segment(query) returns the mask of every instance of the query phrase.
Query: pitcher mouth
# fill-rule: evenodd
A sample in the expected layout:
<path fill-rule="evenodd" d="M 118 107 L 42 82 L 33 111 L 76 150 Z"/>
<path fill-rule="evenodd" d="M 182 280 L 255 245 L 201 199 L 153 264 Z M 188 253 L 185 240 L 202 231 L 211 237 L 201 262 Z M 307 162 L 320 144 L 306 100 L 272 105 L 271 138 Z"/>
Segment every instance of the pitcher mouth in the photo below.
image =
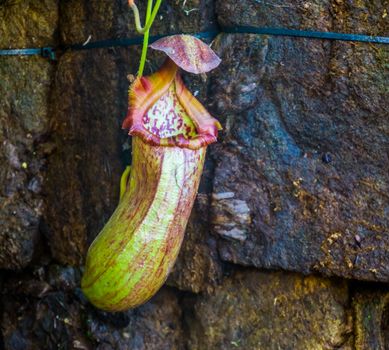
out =
<path fill-rule="evenodd" d="M 160 70 L 150 76 L 137 78 L 131 86 L 129 93 L 129 109 L 126 118 L 123 123 L 123 129 L 129 129 L 129 135 L 138 136 L 147 143 L 154 146 L 181 147 L 196 150 L 217 141 L 218 130 L 222 129 L 220 123 L 208 113 L 204 107 L 190 92 L 185 86 L 179 74 L 177 65 L 168 57 Z"/>

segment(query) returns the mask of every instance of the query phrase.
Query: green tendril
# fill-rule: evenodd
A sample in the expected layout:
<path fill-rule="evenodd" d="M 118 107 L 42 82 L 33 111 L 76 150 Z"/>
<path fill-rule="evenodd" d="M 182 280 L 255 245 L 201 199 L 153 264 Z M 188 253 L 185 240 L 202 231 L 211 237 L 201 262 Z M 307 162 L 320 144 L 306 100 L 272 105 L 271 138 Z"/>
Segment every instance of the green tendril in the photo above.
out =
<path fill-rule="evenodd" d="M 137 31 L 144 36 L 143 43 L 142 52 L 139 67 L 138 73 L 138 77 L 142 76 L 144 70 L 147 54 L 149 39 L 150 29 L 155 19 L 160 7 L 162 0 L 157 0 L 157 1 L 153 9 L 153 0 L 148 0 L 146 13 L 145 26 L 142 28 L 141 23 L 139 11 L 135 3 L 131 4 L 130 6 L 134 14 L 135 20 L 135 26 Z"/>

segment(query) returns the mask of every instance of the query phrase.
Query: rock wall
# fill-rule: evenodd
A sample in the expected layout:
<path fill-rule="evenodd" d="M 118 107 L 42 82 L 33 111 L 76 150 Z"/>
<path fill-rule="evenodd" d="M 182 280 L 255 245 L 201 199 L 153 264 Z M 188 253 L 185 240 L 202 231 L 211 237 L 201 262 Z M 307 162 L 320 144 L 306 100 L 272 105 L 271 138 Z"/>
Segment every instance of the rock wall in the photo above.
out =
<path fill-rule="evenodd" d="M 11 269 L 19 269 L 27 266 L 33 258 L 40 238 L 39 227 L 43 209 L 43 186 L 47 157 L 51 150 L 51 146 L 47 141 L 49 133 L 50 113 L 50 92 L 55 66 L 50 62 L 37 57 L 24 57 L 0 56 L 0 94 L 1 98 L 0 117 L 0 185 L 0 268 Z M 55 44 L 55 34 L 58 23 L 58 9 L 56 3 L 49 0 L 27 2 L 4 1 L 0 2 L 0 48 L 15 48 L 49 46 Z"/>
<path fill-rule="evenodd" d="M 252 221 L 239 222 L 231 235 L 216 227 L 219 235 L 232 239 L 232 243 L 221 239 L 219 248 L 222 259 L 241 264 L 267 268 L 278 268 L 306 273 L 317 272 L 351 278 L 386 282 L 389 278 L 388 231 L 388 171 L 389 167 L 388 108 L 389 47 L 382 45 L 359 44 L 295 38 L 243 35 L 222 35 L 217 42 L 224 63 L 213 78 L 216 98 L 215 113 L 222 116 L 228 126 L 222 143 L 213 149 L 216 161 L 214 193 L 232 192 L 232 199 L 246 204 Z M 293 28 L 327 31 L 358 32 L 388 34 L 389 24 L 384 15 L 387 2 L 375 2 L 373 7 L 370 1 L 351 2 L 347 5 L 336 1 L 284 1 L 277 7 L 276 2 L 251 6 L 224 1 L 218 3 L 219 20 L 224 25 L 283 26 Z M 377 15 L 374 30 L 362 19 L 361 12 Z M 231 204 L 219 211 L 220 201 L 214 201 L 216 218 L 228 215 Z M 242 16 L 229 16 L 234 10 Z"/>
<path fill-rule="evenodd" d="M 218 144 L 210 147 L 203 178 L 179 258 L 166 286 L 148 303 L 129 312 L 110 314 L 94 309 L 84 298 L 79 288 L 86 249 L 116 207 L 120 174 L 130 161 L 130 141 L 120 127 L 127 108 L 128 74 L 136 74 L 139 47 L 100 49 L 62 52 L 55 63 L 40 57 L 0 57 L 0 228 L 0 349 L 259 349 L 304 349 L 383 350 L 389 348 L 388 268 L 389 158 L 389 81 L 389 46 L 258 35 L 220 34 L 211 44 L 223 60 L 219 68 L 206 76 L 183 75 L 189 87 L 225 127 Z M 165 0 L 152 34 L 204 31 L 218 25 L 251 25 L 359 33 L 389 36 L 389 4 L 386 0 L 366 1 L 313 0 L 299 1 Z M 134 36 L 133 18 L 124 0 L 107 1 L 55 0 L 1 0 L 0 5 L 0 48 L 55 46 Z M 150 52 L 145 71 L 150 72 L 159 66 L 163 56 Z"/>

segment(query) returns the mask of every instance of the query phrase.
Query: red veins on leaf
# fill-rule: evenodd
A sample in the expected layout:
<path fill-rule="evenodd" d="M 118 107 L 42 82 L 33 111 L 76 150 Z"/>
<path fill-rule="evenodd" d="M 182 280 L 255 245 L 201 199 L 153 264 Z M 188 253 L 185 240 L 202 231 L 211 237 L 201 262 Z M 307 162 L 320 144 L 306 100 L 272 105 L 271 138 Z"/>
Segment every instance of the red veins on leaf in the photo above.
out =
<path fill-rule="evenodd" d="M 158 40 L 151 47 L 164 52 L 169 56 L 164 65 L 155 73 L 150 76 L 137 78 L 132 85 L 129 92 L 129 107 L 127 116 L 123 123 L 123 129 L 129 129 L 129 135 L 141 137 L 147 143 L 156 146 L 162 146 L 186 148 L 195 150 L 217 141 L 218 130 L 222 129 L 220 124 L 190 92 L 185 86 L 179 74 L 179 66 L 187 71 L 195 73 L 204 73 L 218 66 L 221 60 L 205 43 L 188 35 L 176 35 Z"/>
<path fill-rule="evenodd" d="M 151 48 L 164 52 L 168 56 L 181 68 L 189 72 L 197 74 L 205 73 L 217 67 L 221 61 L 220 59 L 211 48 L 200 40 L 190 35 L 174 35 L 172 36 L 166 37 L 159 40 L 150 45 Z"/>

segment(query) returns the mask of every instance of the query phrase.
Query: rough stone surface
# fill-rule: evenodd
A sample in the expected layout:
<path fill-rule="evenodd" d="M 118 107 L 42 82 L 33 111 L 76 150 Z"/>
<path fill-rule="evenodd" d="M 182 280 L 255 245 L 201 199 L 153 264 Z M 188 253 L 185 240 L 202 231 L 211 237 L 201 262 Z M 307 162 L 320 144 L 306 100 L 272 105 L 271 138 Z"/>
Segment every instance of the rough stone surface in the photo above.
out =
<path fill-rule="evenodd" d="M 124 350 L 128 349 L 151 350 L 155 349 L 168 350 L 180 350 L 184 348 L 183 346 L 185 339 L 182 333 L 181 318 L 181 311 L 179 307 L 177 298 L 173 292 L 167 289 L 162 289 L 151 301 L 136 310 L 125 313 L 112 315 L 101 313 L 89 315 L 86 322 L 88 326 L 87 330 L 95 343 L 99 344 L 95 349 L 104 350 Z"/>
<path fill-rule="evenodd" d="M 219 144 L 210 146 L 202 182 L 179 258 L 167 283 L 175 288 L 165 287 L 148 303 L 138 309 L 114 315 L 97 311 L 85 300 L 79 286 L 86 249 L 108 219 L 117 204 L 120 173 L 130 161 L 130 139 L 119 129 L 127 108 L 128 74 L 136 74 L 139 47 L 64 52 L 55 64 L 39 57 L 0 57 L 0 349 L 132 349 L 254 349 L 319 349 L 368 350 L 389 348 L 387 290 L 380 284 L 366 284 L 286 272 L 266 272 L 253 269 L 279 269 L 376 281 L 389 282 L 388 233 L 389 193 L 388 46 L 241 34 L 219 36 L 212 44 L 224 61 L 212 74 L 196 76 L 184 74 L 185 84 L 224 125 Z M 210 30 L 217 21 L 224 25 L 251 25 L 359 33 L 389 36 L 389 6 L 386 0 L 305 0 L 238 1 L 224 0 L 165 0 L 151 34 Z M 0 0 L 0 48 L 34 47 L 137 36 L 126 0 L 105 1 L 53 0 Z M 146 65 L 146 75 L 160 66 L 164 55 L 150 51 Z M 142 14 L 147 1 L 138 1 Z M 244 269 L 235 264 L 253 266 Z"/>
<path fill-rule="evenodd" d="M 284 0 L 265 1 L 249 0 L 237 2 L 230 0 L 225 1 L 221 0 L 216 0 L 216 11 L 218 15 L 218 22 L 224 25 L 247 25 L 263 27 L 283 27 L 293 29 L 315 30 L 330 31 L 334 29 L 340 32 L 346 32 L 362 34 L 379 35 L 386 35 L 388 30 L 388 26 L 386 14 L 388 13 L 388 3 L 384 0 L 379 0 L 375 1 L 363 0 L 338 1 L 330 0 Z"/>
<path fill-rule="evenodd" d="M 251 224 L 251 214 L 250 209 L 245 201 L 234 198 L 235 194 L 232 192 L 213 193 L 213 210 L 211 222 L 214 226 L 214 231 L 218 233 L 222 238 L 240 241 L 245 241 Z"/>
<path fill-rule="evenodd" d="M 27 275 L 19 275 L 7 279 L 3 289 L 6 295 L 3 299 L 4 310 L 0 323 L 3 336 L 3 345 L 5 349 L 17 350 L 28 349 L 77 349 L 92 350 L 163 349 L 182 349 L 181 311 L 178 305 L 178 300 L 174 292 L 168 289 L 161 290 L 150 302 L 134 311 L 112 314 L 101 312 L 91 307 L 84 299 L 79 289 L 71 286 L 76 280 L 79 285 L 79 271 L 55 266 L 55 273 L 41 268 Z"/>
<path fill-rule="evenodd" d="M 0 268 L 17 269 L 26 266 L 32 259 L 40 237 L 39 229 L 43 208 L 42 188 L 44 179 L 46 158 L 51 149 L 47 139 L 49 124 L 49 107 L 48 103 L 50 87 L 52 82 L 53 64 L 42 57 L 0 56 L 0 63 L 0 181 Z M 55 0 L 26 1 L 22 3 L 13 1 L 0 1 L 0 48 L 20 48 L 50 44 L 55 41 L 54 34 L 57 24 L 57 9 Z"/>
<path fill-rule="evenodd" d="M 376 286 L 369 286 L 366 288 L 357 288 L 357 291 L 353 297 L 353 305 L 355 317 L 355 350 L 370 350 L 370 349 L 385 350 L 389 348 L 389 298 L 388 287 Z"/>
<path fill-rule="evenodd" d="M 350 335 L 352 328 L 351 319 L 348 310 L 348 292 L 347 283 L 314 277 L 304 277 L 295 274 L 281 273 L 265 273 L 252 270 L 233 273 L 222 285 L 216 289 L 214 295 L 197 298 L 193 306 L 193 315 L 187 317 L 189 333 L 190 331 L 189 349 L 264 349 L 268 350 L 317 349 L 352 349 Z"/>
<path fill-rule="evenodd" d="M 125 90 L 119 94 L 121 81 L 118 74 L 116 59 L 110 52 L 99 50 L 91 52 L 68 53 L 61 57 L 57 70 L 53 95 L 54 102 L 52 124 L 56 152 L 49 158 L 49 169 L 47 181 L 48 190 L 46 219 L 47 227 L 47 236 L 53 256 L 63 264 L 81 264 L 85 256 L 89 238 L 93 238 L 100 230 L 117 204 L 121 166 L 120 155 L 120 141 L 121 137 L 120 118 L 124 113 L 126 101 Z"/>
<path fill-rule="evenodd" d="M 388 46 L 257 35 L 221 35 L 214 44 L 223 61 L 212 77 L 214 114 L 223 117 L 223 142 L 214 147 L 212 155 L 216 161 L 214 193 L 234 192 L 234 199 L 248 204 L 252 222 L 241 223 L 238 213 L 228 223 L 236 226 L 232 236 L 239 239 L 220 239 L 219 250 L 222 259 L 240 264 L 266 268 L 278 268 L 306 273 L 314 272 L 366 280 L 389 281 L 389 176 L 388 99 L 389 83 Z M 247 1 L 217 1 L 218 20 L 225 25 L 251 25 L 339 31 L 353 31 L 384 35 L 389 34 L 389 24 L 386 17 L 387 1 L 349 1 L 279 1 L 269 2 Z M 212 202 L 216 217 L 228 217 L 232 211 L 224 204 L 227 200 Z M 215 226 L 214 233 L 220 235 L 220 228 Z"/>
<path fill-rule="evenodd" d="M 43 0 L 39 1 L 33 0 L 0 0 L 0 46 L 2 49 L 11 48 L 16 48 L 50 46 L 56 44 L 56 34 L 58 22 L 58 0 Z"/>

